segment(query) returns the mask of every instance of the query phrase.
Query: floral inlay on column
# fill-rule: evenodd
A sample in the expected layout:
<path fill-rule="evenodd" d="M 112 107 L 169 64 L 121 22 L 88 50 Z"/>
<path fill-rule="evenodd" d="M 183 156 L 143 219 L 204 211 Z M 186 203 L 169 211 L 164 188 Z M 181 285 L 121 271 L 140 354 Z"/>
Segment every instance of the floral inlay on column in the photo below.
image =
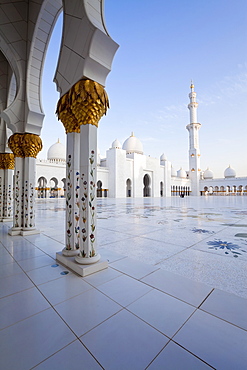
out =
<path fill-rule="evenodd" d="M 15 177 L 15 189 L 14 196 L 15 206 L 14 223 L 14 227 L 19 227 L 19 223 L 18 218 L 19 220 L 20 206 L 20 189 L 19 178 L 20 174 L 19 171 L 17 171 Z"/>

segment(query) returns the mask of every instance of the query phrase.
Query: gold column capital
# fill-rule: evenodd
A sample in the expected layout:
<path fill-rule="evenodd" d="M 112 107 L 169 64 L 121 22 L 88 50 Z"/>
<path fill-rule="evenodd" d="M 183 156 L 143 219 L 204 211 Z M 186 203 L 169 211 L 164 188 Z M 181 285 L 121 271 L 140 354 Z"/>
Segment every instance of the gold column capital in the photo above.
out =
<path fill-rule="evenodd" d="M 14 169 L 15 165 L 14 153 L 0 153 L 0 169 Z"/>
<path fill-rule="evenodd" d="M 56 113 L 59 120 L 61 120 L 64 125 L 66 132 L 80 132 L 80 125 L 92 124 L 98 127 L 98 123 L 101 117 L 106 113 L 109 106 L 109 102 L 107 94 L 103 86 L 96 82 L 88 79 L 84 79 L 79 81 L 73 85 L 69 92 L 62 96 L 58 102 Z"/>
<path fill-rule="evenodd" d="M 9 147 L 12 151 L 13 152 L 15 157 L 19 157 L 23 158 L 28 157 L 32 157 L 36 158 L 38 153 L 42 148 L 42 141 L 40 137 L 38 135 L 29 133 L 16 133 L 9 137 L 8 143 Z"/>
<path fill-rule="evenodd" d="M 23 147 L 24 156 L 27 157 L 31 157 L 36 158 L 38 153 L 42 150 L 42 141 L 39 135 L 29 133 L 25 133 L 23 136 L 22 149 Z"/>
<path fill-rule="evenodd" d="M 15 133 L 9 137 L 8 141 L 8 145 L 11 150 L 13 153 L 15 157 L 19 157 L 24 158 L 24 153 L 22 148 L 23 134 L 21 133 Z"/>

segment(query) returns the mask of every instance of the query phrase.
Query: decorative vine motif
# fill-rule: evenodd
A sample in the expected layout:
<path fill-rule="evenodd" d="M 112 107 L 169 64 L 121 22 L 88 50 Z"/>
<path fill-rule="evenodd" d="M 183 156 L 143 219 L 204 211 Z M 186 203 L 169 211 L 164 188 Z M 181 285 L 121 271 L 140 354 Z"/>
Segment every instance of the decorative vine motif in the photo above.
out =
<path fill-rule="evenodd" d="M 94 154 L 95 153 L 92 149 L 91 154 L 89 161 L 90 170 L 89 175 L 89 183 L 85 180 L 85 176 L 86 175 L 82 174 L 81 178 L 83 186 L 82 197 L 81 199 L 82 203 L 81 211 L 82 209 L 82 221 L 84 225 L 81 231 L 82 233 L 83 248 L 80 254 L 81 258 L 82 257 L 94 257 L 96 253 L 94 248 L 95 238 L 95 228 L 96 230 L 95 222 L 95 207 L 93 206 L 93 202 L 95 198 L 95 170 L 93 166 L 95 161 Z M 89 236 L 91 248 L 88 256 L 86 254 L 84 248 L 86 241 Z M 90 235 L 87 234 L 86 222 L 88 221 L 90 222 Z M 88 212 L 87 202 L 89 207 L 89 215 L 90 219 L 87 220 L 87 210 Z M 88 184 L 90 190 L 88 195 Z"/>
<path fill-rule="evenodd" d="M 71 230 L 72 224 L 72 210 L 71 197 L 72 199 L 71 191 L 72 187 L 71 176 L 72 171 L 71 168 L 71 155 L 69 155 L 68 158 L 67 166 L 68 170 L 67 181 L 66 202 L 67 212 L 67 231 L 66 236 L 67 234 L 66 241 L 66 249 L 68 250 L 72 250 L 71 243 L 71 238 L 72 234 Z"/>
<path fill-rule="evenodd" d="M 14 225 L 15 227 L 19 227 L 19 222 L 20 204 L 20 200 L 19 196 L 20 192 L 19 183 L 20 180 L 19 171 L 16 172 L 15 183 L 15 196 L 14 201 L 15 199 L 15 210 L 14 221 Z"/>
<path fill-rule="evenodd" d="M 6 191 L 5 184 L 3 184 L 3 215 L 4 217 L 7 213 L 7 196 Z"/>
<path fill-rule="evenodd" d="M 80 218 L 79 213 L 80 206 L 79 201 L 79 188 L 80 190 L 79 182 L 80 178 L 79 176 L 79 172 L 76 172 L 76 179 L 75 196 L 75 206 L 77 207 L 77 211 L 75 211 L 75 229 L 74 227 L 75 233 L 75 237 L 77 238 L 75 241 L 75 248 L 78 249 L 79 249 L 79 235 L 80 237 L 79 230 L 80 230 L 79 223 Z"/>
<path fill-rule="evenodd" d="M 30 182 L 30 195 L 29 199 L 30 209 L 30 220 L 29 227 L 34 227 L 34 199 L 34 188 L 32 184 Z"/>
<path fill-rule="evenodd" d="M 2 217 L 2 205 L 3 207 L 2 198 L 2 177 L 0 177 L 0 217 Z"/>
<path fill-rule="evenodd" d="M 90 168 L 90 187 L 89 204 L 90 218 L 91 218 L 90 222 L 91 232 L 90 236 L 91 250 L 92 255 L 89 256 L 92 257 L 95 255 L 94 245 L 95 241 L 95 227 L 96 229 L 95 222 L 95 207 L 93 206 L 93 202 L 95 198 L 95 170 L 93 166 L 94 162 L 94 152 L 92 149 L 91 153 L 91 157 L 89 158 Z"/>
<path fill-rule="evenodd" d="M 28 182 L 26 179 L 25 184 L 25 194 L 24 192 L 25 204 L 24 208 L 25 214 L 25 227 L 33 227 L 33 218 L 34 214 L 33 205 L 33 196 L 34 194 L 33 185 L 30 183 L 28 187 Z M 29 217 L 30 215 L 30 219 L 29 221 Z M 30 192 L 29 190 L 30 187 Z"/>
<path fill-rule="evenodd" d="M 7 217 L 11 217 L 12 205 L 12 196 L 11 185 L 8 185 L 8 195 L 7 210 Z"/>

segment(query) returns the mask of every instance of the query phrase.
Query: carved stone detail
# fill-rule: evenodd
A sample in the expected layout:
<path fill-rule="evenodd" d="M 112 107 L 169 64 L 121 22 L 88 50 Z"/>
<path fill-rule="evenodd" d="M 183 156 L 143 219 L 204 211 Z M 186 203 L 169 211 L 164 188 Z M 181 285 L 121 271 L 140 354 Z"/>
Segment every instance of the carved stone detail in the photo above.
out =
<path fill-rule="evenodd" d="M 86 79 L 88 80 L 79 80 L 69 91 L 69 92 L 62 96 L 58 102 L 56 114 L 63 124 L 65 128 L 66 133 L 71 132 L 80 132 L 80 125 L 92 124 L 98 127 L 98 123 L 101 117 L 106 113 L 109 106 L 109 102 L 107 94 L 104 89 L 103 86 L 94 81 Z"/>

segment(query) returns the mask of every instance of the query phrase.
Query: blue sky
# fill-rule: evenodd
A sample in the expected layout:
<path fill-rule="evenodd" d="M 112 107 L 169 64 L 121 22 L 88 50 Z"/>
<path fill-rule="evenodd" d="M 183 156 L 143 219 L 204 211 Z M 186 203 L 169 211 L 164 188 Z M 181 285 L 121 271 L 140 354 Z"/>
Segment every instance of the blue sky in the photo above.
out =
<path fill-rule="evenodd" d="M 142 141 L 145 154 L 158 158 L 164 152 L 176 170 L 181 167 L 188 170 L 188 132 L 185 128 L 189 121 L 189 111 L 187 107 L 189 102 L 190 82 L 193 78 L 198 104 L 198 120 L 202 125 L 200 132 L 201 167 L 204 171 L 208 166 L 214 173 L 215 177 L 222 177 L 225 168 L 230 164 L 236 171 L 238 176 L 247 176 L 247 8 L 247 0 L 202 0 L 198 1 L 176 0 L 171 1 L 159 0 L 148 1 L 144 0 L 127 0 L 123 1 L 105 0 L 105 13 L 106 25 L 111 36 L 120 46 L 113 61 L 112 70 L 106 80 L 106 90 L 109 96 L 111 108 L 99 123 L 98 136 L 98 146 L 102 156 L 117 137 L 121 143 L 133 132 Z M 54 113 L 59 97 L 53 79 L 60 42 L 61 41 L 61 16 L 54 30 L 47 54 L 43 77 L 43 105 L 46 116 L 41 136 L 45 147 L 38 157 L 45 158 L 48 148 L 59 138 L 64 144 L 66 140 L 62 124 L 58 122 Z"/>

